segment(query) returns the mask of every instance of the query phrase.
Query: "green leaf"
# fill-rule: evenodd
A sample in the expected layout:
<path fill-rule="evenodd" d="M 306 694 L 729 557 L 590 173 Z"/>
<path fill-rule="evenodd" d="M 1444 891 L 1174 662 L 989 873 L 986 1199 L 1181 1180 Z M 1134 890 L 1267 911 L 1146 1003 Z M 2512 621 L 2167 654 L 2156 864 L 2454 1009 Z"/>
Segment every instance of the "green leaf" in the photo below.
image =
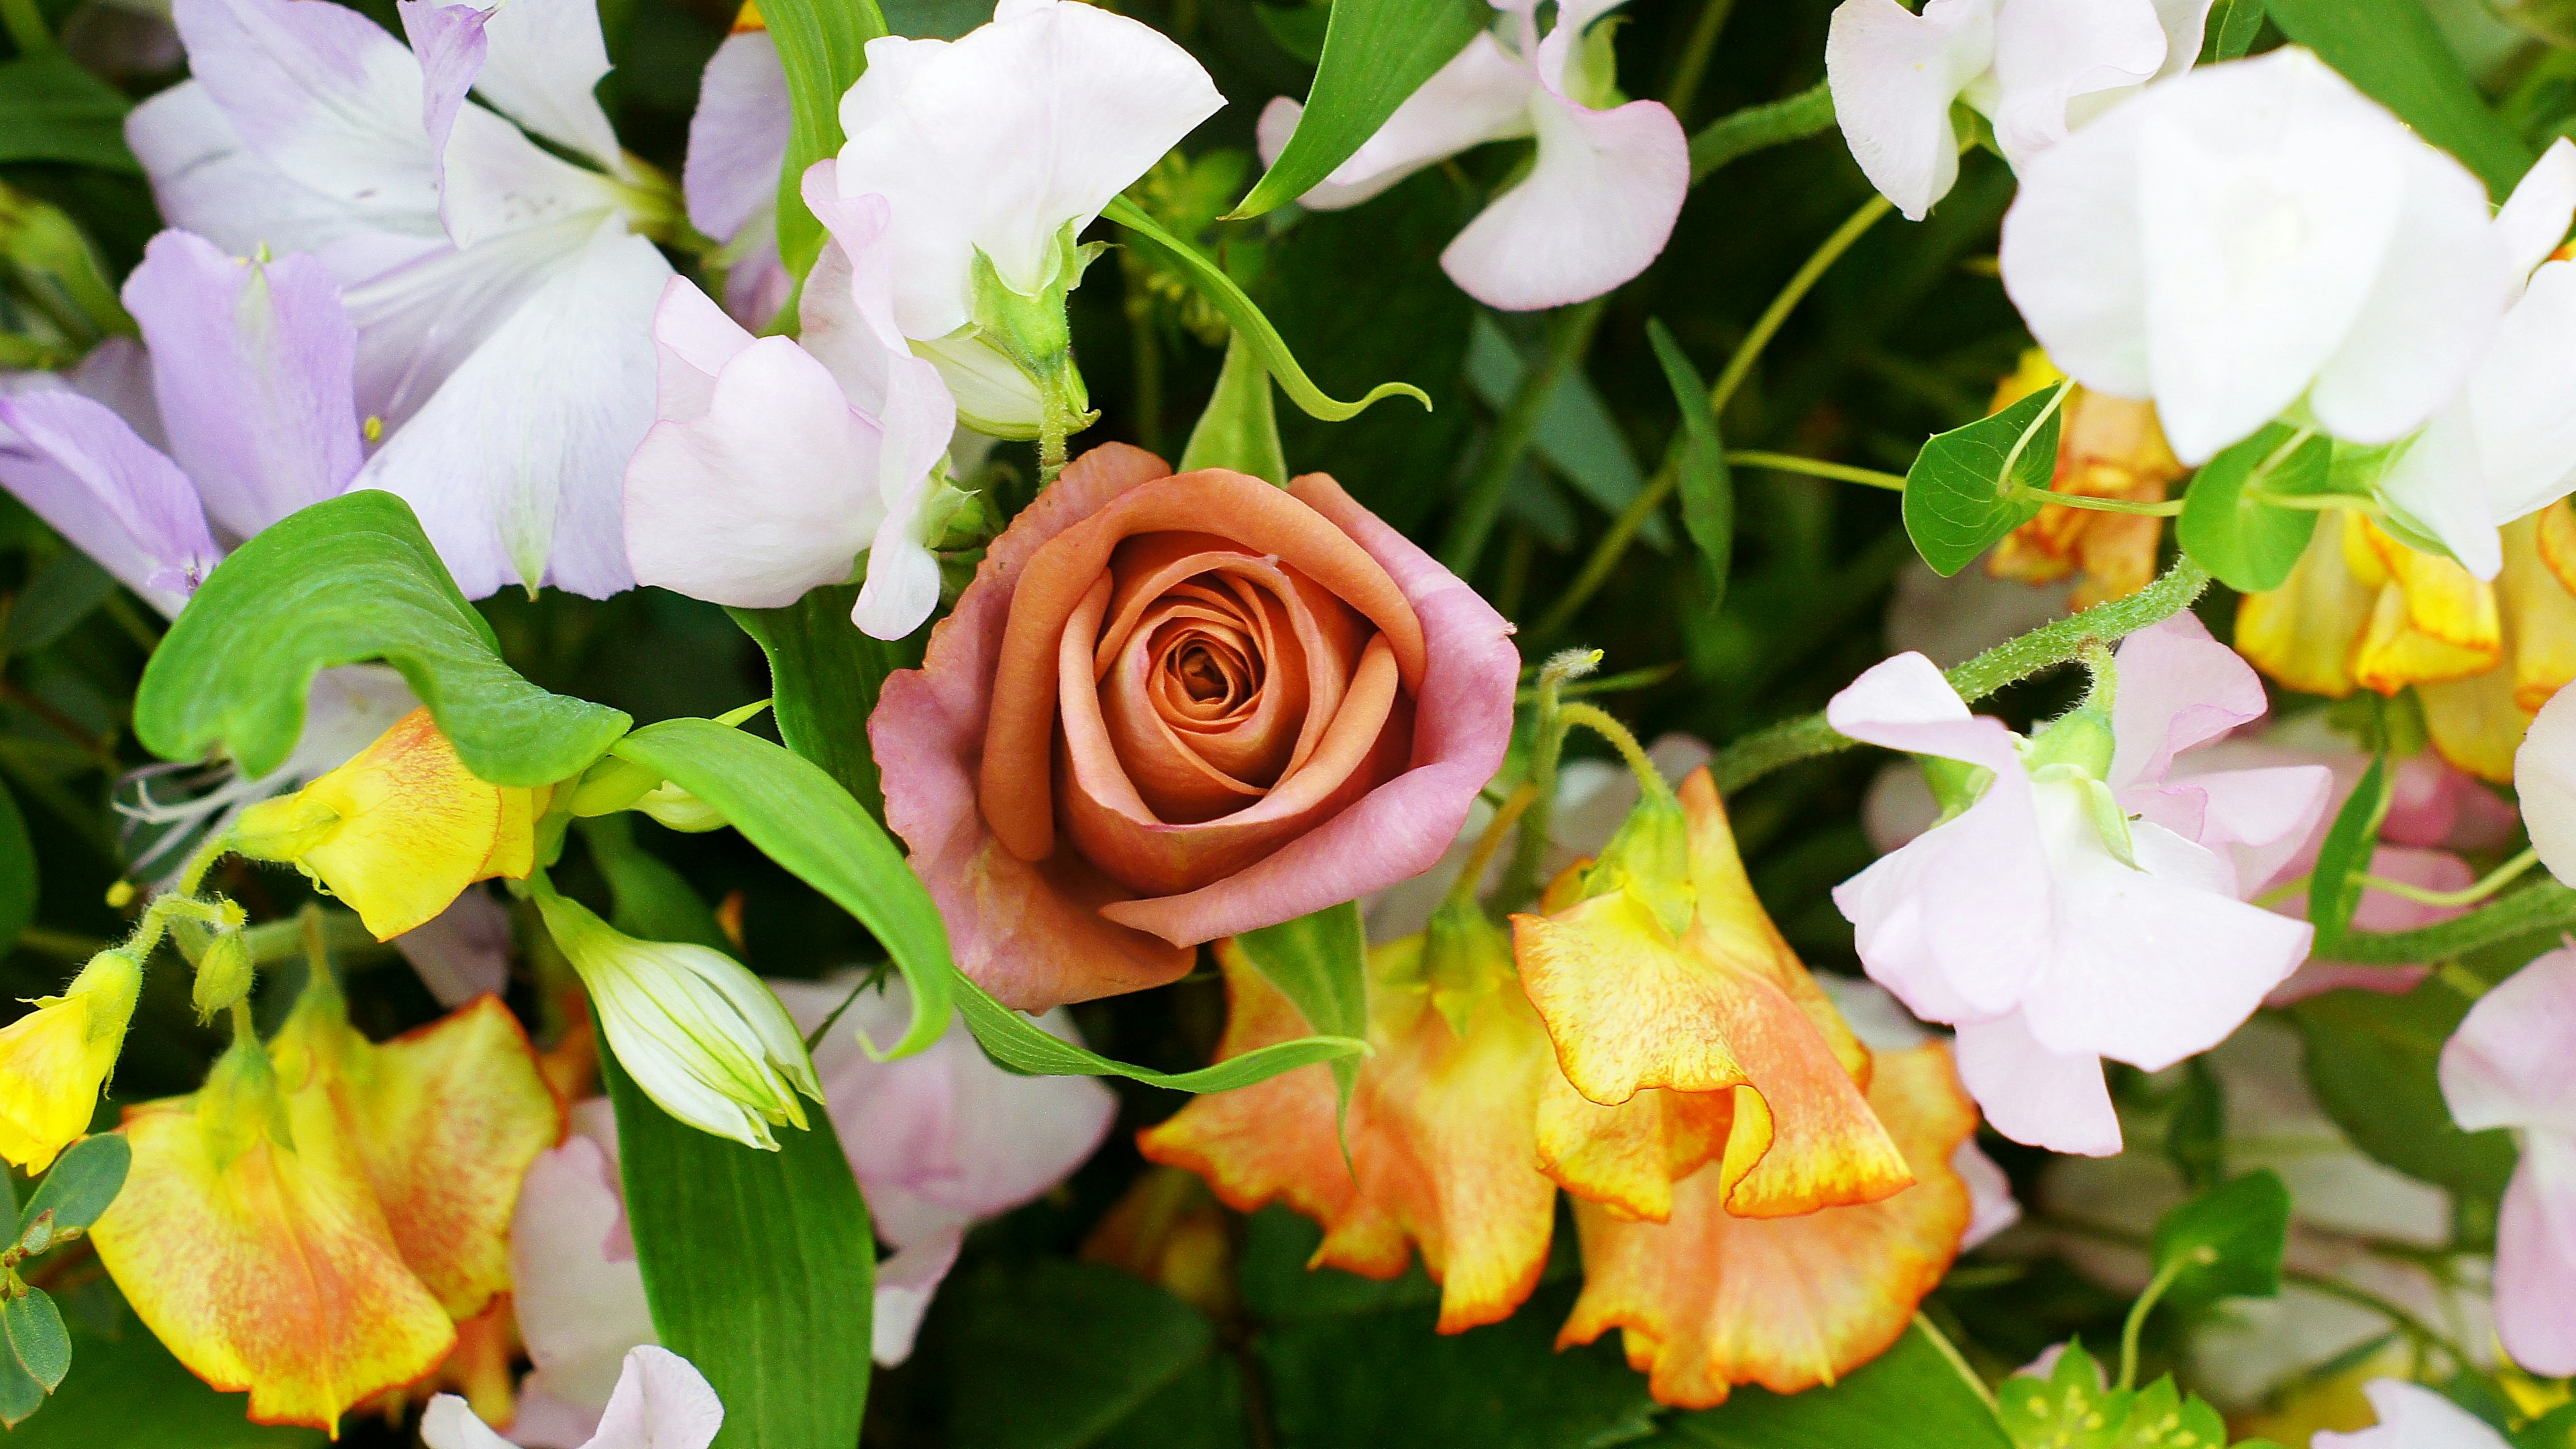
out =
<path fill-rule="evenodd" d="M 1673 1443 L 1716 1449 L 1857 1449 L 1861 1446 L 1921 1446 L 1925 1449 L 2004 1449 L 2011 1443 L 1975 1379 L 1929 1322 L 1921 1318 L 1882 1355 L 1829 1386 L 1782 1397 L 1755 1386 L 1740 1387 L 1722 1406 L 1675 1418 L 1669 1435 Z"/>
<path fill-rule="evenodd" d="M 793 605 L 770 609 L 727 609 L 732 619 L 760 646 L 770 668 L 773 711 L 781 738 L 792 751 L 819 765 L 874 816 L 883 817 L 880 776 L 862 723 L 872 714 L 883 682 L 893 671 L 919 663 L 923 636 L 903 641 L 881 641 L 864 634 L 850 620 L 858 584 L 815 588 Z"/>
<path fill-rule="evenodd" d="M 1238 333 L 1230 337 L 1221 370 L 1212 394 L 1185 446 L 1178 471 L 1187 472 L 1203 468 L 1227 468 L 1284 487 L 1290 475 L 1280 440 L 1270 379 L 1253 347 Z"/>
<path fill-rule="evenodd" d="M 1234 937 L 1235 942 L 1264 978 L 1296 1006 L 1315 1033 L 1365 1040 L 1369 1018 L 1366 969 L 1367 941 L 1359 905 L 1354 901 Z M 1338 1110 L 1346 1114 L 1359 1063 L 1357 1055 L 1342 1055 L 1330 1062 L 1338 1093 Z"/>
<path fill-rule="evenodd" d="M 1354 154 L 1420 86 L 1460 53 L 1494 18 L 1485 0 L 1333 0 L 1317 72 L 1294 133 L 1270 168 L 1231 215 L 1236 218 L 1255 217 L 1306 194 Z"/>
<path fill-rule="evenodd" d="M 1112 1267 L 1048 1257 L 1015 1264 L 989 1261 L 944 1283 L 938 1304 L 948 1331 L 939 1340 L 953 1449 L 1066 1449 L 1114 1444 L 1163 1449 L 1240 1449 L 1244 1414 L 1240 1370 L 1208 1315 L 1152 1285 Z"/>
<path fill-rule="evenodd" d="M 2246 55 L 2258 37 L 2265 18 L 2265 0 L 2216 0 L 2205 20 L 2202 64 L 2238 59 Z"/>
<path fill-rule="evenodd" d="M 2100 1366 L 2078 1340 L 2069 1342 L 2046 1378 L 2020 1374 L 2007 1379 L 1996 1391 L 1999 1418 L 2016 1449 L 2110 1449 L 2134 1402 L 2133 1392 L 2106 1390 Z"/>
<path fill-rule="evenodd" d="M 1988 548 L 2040 513 L 2055 469 L 2065 385 L 2038 391 L 1976 422 L 1936 435 L 1926 442 L 1907 474 L 1901 509 L 1906 532 L 1925 561 L 1944 578 L 1955 574 Z"/>
<path fill-rule="evenodd" d="M 111 1132 L 83 1138 L 61 1154 L 39 1183 L 17 1220 L 17 1234 L 22 1240 L 39 1215 L 52 1212 L 51 1234 L 58 1240 L 68 1231 L 88 1229 L 110 1206 L 124 1184 L 131 1162 L 131 1150 L 125 1138 Z"/>
<path fill-rule="evenodd" d="M 2361 1151 L 2395 1170 L 2451 1190 L 2469 1201 L 2492 1205 L 2500 1199 L 2518 1158 L 2509 1132 L 2499 1129 L 2468 1133 L 2454 1123 L 2437 1079 L 2439 1054 L 2471 1004 L 2438 976 L 2399 996 L 2352 989 L 2329 992 L 2294 1003 L 2287 1011 L 2303 1037 L 2307 1080 L 2324 1110 Z"/>
<path fill-rule="evenodd" d="M 2187 493 L 2176 531 L 2181 547 L 2222 582 L 2242 592 L 2264 592 L 2282 586 L 2313 533 L 2320 515 L 2313 509 L 2281 507 L 2266 500 L 2266 495 L 2315 495 L 2328 491 L 2334 444 L 2326 437 L 2276 422 L 2216 455 L 2198 471 Z"/>
<path fill-rule="evenodd" d="M 2269 15 L 2290 40 L 2310 48 L 2364 92 L 2393 111 L 2426 140 L 2452 153 L 2485 182 L 2493 198 L 2502 201 L 2530 166 L 2534 155 L 2488 105 L 2423 0 L 2269 0 Z"/>
<path fill-rule="evenodd" d="M 1680 411 L 1682 444 L 1678 459 L 1678 487 L 1684 523 L 1700 551 L 1707 593 L 1706 612 L 1713 617 L 1721 609 L 1729 576 L 1733 546 L 1735 504 L 1731 474 L 1726 461 L 1717 416 L 1709 405 L 1710 393 L 1702 377 L 1659 320 L 1649 320 L 1647 332 Z"/>
<path fill-rule="evenodd" d="M 46 1387 L 19 1364 L 14 1354 L 0 1355 L 0 1426 L 14 1430 L 47 1404 L 48 1394 Z M 80 1440 L 83 1449 L 90 1449 L 87 1440 Z"/>
<path fill-rule="evenodd" d="M 1114 1076 L 1168 1089 L 1196 1093 L 1212 1093 L 1252 1085 L 1299 1067 L 1365 1053 L 1368 1045 L 1358 1038 L 1317 1035 L 1267 1046 L 1191 1072 L 1166 1073 L 1111 1060 L 1049 1034 L 1026 1017 L 1003 1006 L 969 978 L 960 975 L 955 978 L 957 1008 L 989 1057 L 1004 1068 L 1027 1075 Z"/>
<path fill-rule="evenodd" d="M 1837 119 L 1829 85 L 1821 81 L 1808 90 L 1774 102 L 1743 108 L 1708 124 L 1689 139 L 1690 178 L 1694 184 L 1723 166 L 1752 152 L 1818 135 L 1834 128 Z"/>
<path fill-rule="evenodd" d="M 2367 870 L 2375 852 L 2381 826 L 2391 804 L 2392 792 L 2384 753 L 2374 757 L 2351 796 L 2347 798 L 2322 843 L 2308 889 L 2308 915 L 2320 943 L 2331 942 L 2345 933 L 2364 890 L 2359 879 Z"/>
<path fill-rule="evenodd" d="M 123 121 L 133 102 L 83 68 L 63 49 L 55 47 L 0 64 L 0 162 L 61 162 L 139 175 L 142 169 L 124 139 Z"/>
<path fill-rule="evenodd" d="M 469 770 L 505 787 L 550 784 L 576 775 L 625 732 L 631 721 L 622 711 L 540 690 L 504 664 L 490 628 L 459 592 L 406 502 L 390 493 L 365 488 L 314 504 L 261 532 L 230 555 L 196 592 L 145 668 L 135 702 L 135 730 L 143 743 L 166 759 L 194 759 L 221 742 L 248 776 L 266 775 L 286 760 L 301 731 L 311 681 L 326 667 L 380 659 L 396 668 L 433 713 Z"/>
<path fill-rule="evenodd" d="M 794 277 L 803 277 L 821 251 L 825 230 L 801 197 L 801 180 L 811 164 L 836 155 L 844 139 L 839 117 L 840 99 L 866 70 L 865 43 L 890 33 L 878 0 L 766 0 L 759 11 L 774 42 L 787 83 L 790 112 L 789 144 L 779 179 L 775 214 L 780 255 Z"/>
<path fill-rule="evenodd" d="M 51 1296 L 40 1289 L 31 1288 L 0 1306 L 0 1326 L 5 1326 L 13 1360 L 49 1394 L 62 1382 L 71 1365 L 72 1349 L 66 1325 Z"/>
<path fill-rule="evenodd" d="M 1131 200 L 1121 197 L 1113 200 L 1101 215 L 1132 232 L 1146 246 L 1165 256 L 1228 321 L 1290 399 L 1309 415 L 1329 421 L 1341 421 L 1356 416 L 1378 400 L 1393 395 L 1409 396 L 1430 409 L 1430 398 L 1418 388 L 1403 382 L 1380 383 L 1355 402 L 1340 402 L 1323 393 L 1306 374 L 1269 320 L 1223 269 L 1188 244 L 1167 232 Z"/>
<path fill-rule="evenodd" d="M 0 944 L 13 943 L 33 920 L 39 898 L 39 874 L 35 849 L 12 793 L 0 786 Z"/>
<path fill-rule="evenodd" d="M 773 743 L 706 719 L 677 719 L 651 725 L 618 741 L 613 752 L 683 787 L 710 806 L 765 855 L 857 917 L 887 950 L 912 992 L 913 1014 L 908 1031 L 887 1053 L 898 1057 L 920 1051 L 938 1039 L 950 1025 L 952 985 L 961 980 L 953 966 L 944 925 L 932 900 L 883 828 L 820 767 Z"/>
<path fill-rule="evenodd" d="M 1320 64 L 1332 7 L 1330 0 L 1323 3 L 1281 4 L 1255 3 L 1252 11 L 1273 40 L 1287 53 L 1309 66 Z"/>
<path fill-rule="evenodd" d="M 867 1209 L 828 1113 L 809 1111 L 809 1130 L 779 1132 L 779 1151 L 767 1152 L 701 1132 L 670 1117 L 641 1093 L 602 1039 L 599 1065 L 614 1105 L 628 1217 L 656 1333 L 663 1345 L 693 1362 L 715 1390 L 726 1412 L 714 1449 L 840 1449 L 857 1443 L 869 1384 L 875 1245 Z"/>
<path fill-rule="evenodd" d="M 2158 1222 L 2153 1235 L 2153 1255 L 2160 1273 L 2173 1272 L 2165 1301 L 2177 1304 L 2203 1303 L 2226 1296 L 2269 1297 L 2277 1295 L 2291 1207 L 2289 1191 L 2275 1170 L 2264 1168 L 2219 1185 L 2168 1211 Z"/>

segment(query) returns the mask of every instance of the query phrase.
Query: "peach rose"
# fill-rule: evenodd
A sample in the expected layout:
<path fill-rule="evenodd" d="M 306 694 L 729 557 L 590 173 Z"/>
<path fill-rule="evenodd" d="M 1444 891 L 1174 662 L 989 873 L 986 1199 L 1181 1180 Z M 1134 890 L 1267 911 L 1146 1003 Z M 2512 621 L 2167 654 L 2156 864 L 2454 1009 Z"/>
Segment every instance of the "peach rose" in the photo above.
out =
<path fill-rule="evenodd" d="M 1436 863 L 1506 751 L 1518 663 L 1509 625 L 1465 584 L 1318 474 L 1281 489 L 1225 469 L 1174 475 L 1158 457 L 1115 443 L 1085 453 L 993 543 L 974 581 L 932 635 L 923 668 L 891 675 L 868 727 L 884 780 L 887 817 L 944 915 L 960 968 L 1007 1004 L 1029 1011 L 1159 985 L 1187 972 L 1198 943 L 1296 918 L 1412 877 Z"/>

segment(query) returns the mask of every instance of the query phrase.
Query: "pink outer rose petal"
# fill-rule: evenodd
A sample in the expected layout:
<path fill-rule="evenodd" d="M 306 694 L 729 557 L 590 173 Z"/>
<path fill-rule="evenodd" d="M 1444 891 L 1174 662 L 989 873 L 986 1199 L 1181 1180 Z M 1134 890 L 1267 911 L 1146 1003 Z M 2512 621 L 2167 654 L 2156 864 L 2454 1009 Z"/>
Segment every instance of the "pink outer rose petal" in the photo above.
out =
<path fill-rule="evenodd" d="M 2176 755 L 2220 737 L 2267 712 L 2267 700 L 2259 678 L 2235 651 L 2215 641 L 2197 619 L 2186 612 L 2127 637 L 2116 652 L 2117 686 L 2112 716 L 2117 747 L 2107 781 L 2115 790 L 2163 782 Z"/>
<path fill-rule="evenodd" d="M 2120 1125 L 2108 1093 L 2099 1058 L 2087 1053 L 2058 1053 L 2040 1045 L 2017 1012 L 1994 1021 L 1960 1026 L 1955 1051 L 1963 1083 L 1984 1110 L 1988 1123 L 2009 1139 L 2063 1153 L 2093 1156 L 2115 1156 L 2123 1146 Z"/>

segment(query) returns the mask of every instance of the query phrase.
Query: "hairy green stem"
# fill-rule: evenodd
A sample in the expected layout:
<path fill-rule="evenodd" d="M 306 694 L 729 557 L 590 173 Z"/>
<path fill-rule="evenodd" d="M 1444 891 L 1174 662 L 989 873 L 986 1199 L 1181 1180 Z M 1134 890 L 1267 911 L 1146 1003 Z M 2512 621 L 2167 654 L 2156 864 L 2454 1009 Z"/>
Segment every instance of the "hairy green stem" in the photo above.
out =
<path fill-rule="evenodd" d="M 1833 128 L 1837 118 L 1828 84 L 1821 81 L 1808 90 L 1776 102 L 1744 108 L 1712 122 L 1691 137 L 1689 145 L 1691 179 L 1694 184 L 1729 163 L 1755 151 L 1807 138 Z"/>
<path fill-rule="evenodd" d="M 1535 793 L 1521 817 L 1513 858 L 1493 899 L 1497 910 L 1516 910 L 1537 895 L 1550 836 L 1556 781 L 1566 729 L 1559 694 L 1566 682 L 1589 672 L 1599 664 L 1600 651 L 1567 651 L 1549 660 L 1540 673 L 1531 724 L 1530 767 L 1526 778 Z"/>
<path fill-rule="evenodd" d="M 2504 896 L 2475 911 L 2435 925 L 2399 932 L 2349 931 L 2316 945 L 2316 954 L 2357 965 L 2392 965 L 2447 961 L 2484 946 L 2522 936 L 2576 930 L 2576 891 L 2548 878 Z"/>

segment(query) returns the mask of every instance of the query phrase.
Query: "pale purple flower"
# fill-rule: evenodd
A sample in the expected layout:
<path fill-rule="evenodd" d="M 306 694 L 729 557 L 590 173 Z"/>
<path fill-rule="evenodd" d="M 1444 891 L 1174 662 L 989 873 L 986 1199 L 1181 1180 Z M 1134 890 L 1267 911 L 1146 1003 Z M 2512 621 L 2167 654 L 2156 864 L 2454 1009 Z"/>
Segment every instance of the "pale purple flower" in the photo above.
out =
<path fill-rule="evenodd" d="M 722 1425 L 725 1410 L 703 1375 L 686 1359 L 657 1346 L 637 1346 L 623 1355 L 612 1392 L 596 1417 L 596 1430 L 580 1440 L 563 1440 L 564 1449 L 706 1449 Z M 510 1443 L 481 1423 L 465 1400 L 451 1393 L 433 1397 L 420 1427 L 426 1449 L 507 1449 Z"/>
<path fill-rule="evenodd" d="M 2499 1338 L 2516 1363 L 2535 1374 L 2559 1378 L 2576 1372 L 2576 1052 L 2576 945 L 2540 956 L 2478 999 L 2442 1052 L 2438 1069 L 2443 1092 L 2457 1123 L 2466 1130 L 2515 1129 L 2522 1154 L 2504 1195 L 2497 1227 L 2495 1305 Z"/>
<path fill-rule="evenodd" d="M 1977 766 L 1991 775 L 1975 803 L 1837 888 L 1835 902 L 1857 927 L 1857 948 L 1867 972 L 1922 1018 L 1955 1026 L 1962 1078 L 1999 1132 L 2058 1151 L 2116 1153 L 2122 1139 L 2099 1064 L 2106 1057 L 2157 1070 L 2223 1040 L 2307 954 L 2312 929 L 2244 901 L 2302 845 L 2323 808 L 2331 779 L 2322 766 L 2254 770 L 2171 781 L 2173 757 L 2264 713 L 2265 696 L 2251 669 L 2185 615 L 2130 637 L 2120 646 L 2107 763 L 2024 764 L 2033 743 L 1970 711 L 1926 658 L 1903 654 L 1874 667 L 1828 705 L 1833 728 L 1860 741 Z M 2101 724 L 2072 718 L 2059 727 L 2099 731 Z"/>
<path fill-rule="evenodd" d="M 1020 1077 L 991 1064 L 962 1023 L 920 1054 L 886 1062 L 870 1061 L 857 1039 L 892 1040 L 909 1020 L 909 996 L 899 981 L 861 993 L 813 1056 L 829 1114 L 862 1187 L 878 1237 L 896 1251 L 877 1266 L 873 1355 L 882 1364 L 907 1358 L 923 1314 L 972 1224 L 1038 1198 L 1070 1174 L 1103 1140 L 1115 1115 L 1115 1095 L 1089 1077 Z M 523 1385 L 512 1438 L 530 1449 L 577 1449 L 592 1432 L 629 1349 L 656 1341 L 623 1208 L 613 1114 L 604 1098 L 574 1105 L 571 1137 L 531 1165 L 512 1227 L 514 1308 L 535 1369 Z M 855 976 L 826 982 L 770 982 L 802 1030 L 813 1030 L 849 997 Z M 1057 1010 L 1038 1024 L 1070 1041 L 1080 1039 L 1069 1017 Z"/>
<path fill-rule="evenodd" d="M 2352 1432 L 2318 1431 L 2312 1438 L 2313 1449 L 2510 1449 L 2508 1442 L 2496 1429 L 2431 1389 L 2400 1380 L 2381 1378 L 2363 1384 L 2363 1392 L 2377 1414 L 2377 1426 Z"/>
<path fill-rule="evenodd" d="M 1951 108 L 1963 102 L 1991 121 L 1997 145 L 2015 166 L 2064 139 L 2071 129 L 2152 81 L 2180 74 L 2196 61 L 2211 0 L 1929 0 L 1917 14 L 1892 0 L 1843 0 L 1829 26 L 1825 60 L 1838 122 L 1863 173 L 1908 219 L 1920 221 L 1956 180 L 1960 147 Z"/>
<path fill-rule="evenodd" d="M 1640 274 L 1663 251 L 1690 185 L 1688 143 L 1678 119 L 1660 102 L 1618 103 L 1605 49 L 1586 45 L 1586 30 L 1623 0 L 1566 0 L 1544 38 L 1538 31 L 1537 0 L 1492 0 L 1501 16 L 1402 104 L 1364 145 L 1300 201 L 1310 209 L 1340 209 L 1368 200 L 1425 167 L 1486 142 L 1535 136 L 1537 156 L 1529 173 L 1499 194 L 1442 253 L 1442 265 L 1454 282 L 1479 301 L 1504 310 L 1535 310 L 1598 297 Z M 1278 96 L 1264 110 L 1257 129 L 1261 155 L 1269 163 L 1283 152 L 1303 113 L 1298 101 Z"/>
<path fill-rule="evenodd" d="M 651 418 L 649 318 L 670 268 L 636 228 L 664 224 L 672 207 L 659 182 L 622 152 L 592 91 L 608 67 L 592 0 L 515 0 L 495 8 L 401 0 L 410 49 L 360 13 L 318 0 L 175 0 L 173 15 L 188 50 L 193 78 L 136 108 L 126 126 L 167 218 L 237 253 L 309 251 L 336 277 L 357 330 L 355 406 L 395 434 L 365 465 L 362 483 L 406 497 L 467 595 L 480 597 L 512 582 L 604 596 L 631 585 L 617 516 L 620 470 Z"/>
<path fill-rule="evenodd" d="M 747 327 L 764 327 L 784 308 L 795 289 L 780 258 L 775 223 L 778 180 L 790 139 L 790 97 L 775 42 L 766 29 L 734 33 L 721 44 L 702 72 L 698 104 L 691 121 L 683 183 L 690 221 L 697 230 L 725 244 L 721 258 L 726 268 L 723 303 L 727 312 Z"/>

